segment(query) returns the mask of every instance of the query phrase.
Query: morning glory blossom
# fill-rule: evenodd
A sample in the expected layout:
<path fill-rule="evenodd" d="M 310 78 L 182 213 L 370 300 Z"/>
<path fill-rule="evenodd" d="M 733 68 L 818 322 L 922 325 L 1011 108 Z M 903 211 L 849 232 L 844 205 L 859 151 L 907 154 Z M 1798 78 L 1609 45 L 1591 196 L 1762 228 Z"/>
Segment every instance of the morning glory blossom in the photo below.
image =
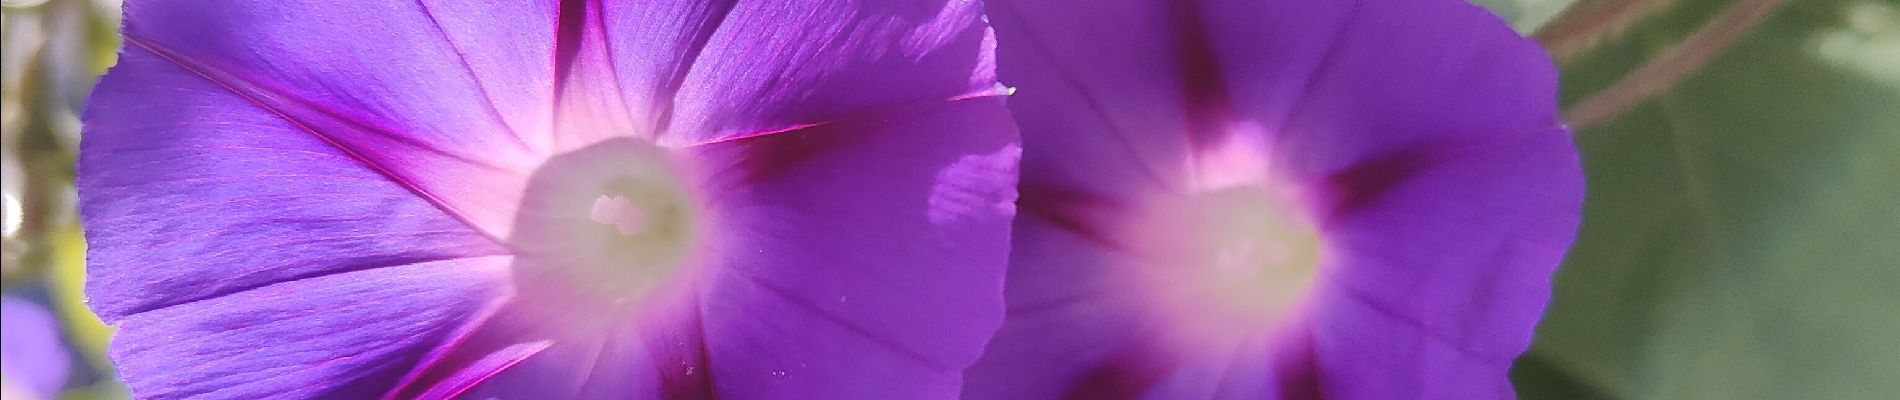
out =
<path fill-rule="evenodd" d="M 1555 70 L 1542 51 L 1483 10 L 1460 0 L 994 0 L 989 11 L 999 38 L 999 75 L 1020 90 L 1010 101 L 1024 136 L 1022 194 L 1007 288 L 1008 320 L 967 378 L 966 399 L 1485 399 L 1513 397 L 1507 373 L 1514 357 L 1525 350 L 1549 295 L 1548 279 L 1574 237 L 1583 191 L 1579 160 L 1555 109 Z"/>
<path fill-rule="evenodd" d="M 952 398 L 1003 315 L 1002 290 L 1016 182 L 1017 138 L 992 71 L 992 39 L 976 1 L 749 1 L 147 0 L 127 3 L 122 57 L 96 88 L 85 116 L 77 183 L 89 246 L 88 294 L 92 309 L 119 329 L 109 352 L 137 398 L 549 399 L 738 398 Z"/>
<path fill-rule="evenodd" d="M 51 312 L 41 305 L 25 299 L 8 295 L 0 298 L 0 392 L 9 400 L 53 399 L 57 397 L 69 377 L 73 361 L 61 339 L 59 321 Z"/>

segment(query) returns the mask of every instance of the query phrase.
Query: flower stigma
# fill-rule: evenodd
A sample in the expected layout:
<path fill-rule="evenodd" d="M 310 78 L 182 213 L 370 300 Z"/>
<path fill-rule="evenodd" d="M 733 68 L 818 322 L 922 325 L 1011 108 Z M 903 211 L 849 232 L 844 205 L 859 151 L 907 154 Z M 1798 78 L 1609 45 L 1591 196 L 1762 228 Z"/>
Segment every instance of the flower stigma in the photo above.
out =
<path fill-rule="evenodd" d="M 591 213 L 591 218 L 596 222 L 614 226 L 619 233 L 628 236 L 634 236 L 640 233 L 646 222 L 645 214 L 623 196 L 617 195 L 610 196 L 603 195 L 594 202 Z"/>

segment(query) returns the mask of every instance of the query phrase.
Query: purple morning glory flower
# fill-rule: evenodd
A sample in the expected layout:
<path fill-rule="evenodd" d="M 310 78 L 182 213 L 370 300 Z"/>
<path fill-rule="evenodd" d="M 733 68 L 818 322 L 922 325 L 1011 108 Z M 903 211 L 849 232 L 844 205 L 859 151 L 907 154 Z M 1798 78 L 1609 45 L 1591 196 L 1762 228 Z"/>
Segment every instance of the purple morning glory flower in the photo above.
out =
<path fill-rule="evenodd" d="M 0 389 L 6 399 L 55 399 L 68 379 L 72 361 L 61 339 L 58 320 L 46 309 L 38 304 L 11 296 L 0 297 Z"/>
<path fill-rule="evenodd" d="M 1238 399 L 1484 399 L 1512 397 L 1506 370 L 1525 348 L 1548 297 L 1548 278 L 1571 241 L 1579 220 L 1582 185 L 1579 161 L 1555 110 L 1555 70 L 1540 50 L 1481 9 L 1457 0 L 1368 1 L 1332 0 L 996 0 L 989 11 L 999 33 L 999 74 L 1022 89 L 1010 102 L 1024 134 L 1022 194 L 1007 288 L 1008 320 L 969 374 L 964 394 L 977 399 L 1233 398 Z"/>
<path fill-rule="evenodd" d="M 89 296 L 93 310 L 120 329 L 110 351 L 136 398 L 193 398 L 951 398 L 1003 316 L 1002 289 L 1016 177 L 1017 140 L 991 69 L 992 41 L 977 1 L 169 1 L 128 3 L 122 57 L 97 87 L 86 114 L 77 185 L 90 244 Z"/>

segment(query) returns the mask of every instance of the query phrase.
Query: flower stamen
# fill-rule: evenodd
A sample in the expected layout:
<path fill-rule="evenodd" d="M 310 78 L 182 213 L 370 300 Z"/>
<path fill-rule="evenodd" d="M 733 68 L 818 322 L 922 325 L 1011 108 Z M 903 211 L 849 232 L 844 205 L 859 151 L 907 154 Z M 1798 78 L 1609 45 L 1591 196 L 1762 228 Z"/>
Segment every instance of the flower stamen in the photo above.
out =
<path fill-rule="evenodd" d="M 614 226 L 619 233 L 626 236 L 637 236 L 646 228 L 647 218 L 642 211 L 623 196 L 617 195 L 611 196 L 603 195 L 595 200 L 589 217 L 594 221 L 603 224 Z"/>

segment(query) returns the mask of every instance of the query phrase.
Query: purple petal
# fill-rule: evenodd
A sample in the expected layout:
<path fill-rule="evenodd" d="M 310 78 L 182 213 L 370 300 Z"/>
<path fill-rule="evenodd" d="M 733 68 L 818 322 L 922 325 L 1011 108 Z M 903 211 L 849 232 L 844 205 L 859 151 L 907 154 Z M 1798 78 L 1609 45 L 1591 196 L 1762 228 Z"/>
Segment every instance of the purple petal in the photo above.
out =
<path fill-rule="evenodd" d="M 426 395 L 417 397 L 430 399 L 471 398 L 475 399 L 578 398 L 620 399 L 625 398 L 703 398 L 668 394 L 665 383 L 670 373 L 685 375 L 685 367 L 665 364 L 669 360 L 663 353 L 671 348 L 665 343 L 653 343 L 646 341 L 631 323 L 616 327 L 600 329 L 585 335 L 565 336 L 550 342 L 552 346 L 504 368 L 492 370 L 470 370 L 477 375 L 465 392 L 436 389 L 429 393 L 459 394 L 459 397 L 438 397 Z M 492 355 L 507 356 L 507 348 Z M 695 328 L 692 324 L 668 328 Z M 706 389 L 702 383 L 695 389 Z M 703 375 L 703 370 L 692 373 Z"/>
<path fill-rule="evenodd" d="M 1314 304 L 1313 323 L 1327 392 L 1341 399 L 1508 397 L 1511 392 L 1506 373 L 1512 360 L 1529 346 L 1533 329 L 1549 297 L 1549 276 L 1560 261 L 1579 221 L 1582 176 L 1566 135 L 1561 131 L 1548 131 L 1475 145 L 1432 149 L 1430 163 L 1402 172 L 1403 177 L 1346 213 L 1335 214 L 1326 233 L 1336 251 L 1334 268 Z M 1356 383 L 1378 376 L 1386 385 L 1368 386 Z"/>
<path fill-rule="evenodd" d="M 857 116 L 864 113 L 934 102 L 997 90 L 991 63 L 991 44 L 980 1 L 889 1 L 829 0 L 716 2 L 703 7 L 635 2 L 610 4 L 606 18 L 626 30 L 613 32 L 615 60 L 630 60 L 620 66 L 623 81 L 632 80 L 631 95 L 671 96 L 671 107 L 659 115 L 665 133 L 660 143 L 693 144 L 789 129 Z"/>
<path fill-rule="evenodd" d="M 1002 318 L 1001 290 L 1010 221 L 1014 213 L 1016 138 L 999 98 L 977 98 L 922 109 L 851 120 L 784 133 L 705 146 L 702 155 L 722 178 L 713 191 L 714 247 L 702 299 L 706 345 L 718 395 L 737 398 L 955 398 L 963 369 L 973 361 Z"/>
<path fill-rule="evenodd" d="M 397 1 L 180 2 L 161 1 L 135 4 L 127 8 L 124 59 L 97 91 L 111 96 L 98 107 L 145 123 L 178 121 L 231 108 L 254 109 L 271 115 L 275 125 L 289 124 L 392 177 L 408 183 L 495 236 L 506 236 L 518 190 L 494 190 L 526 179 L 523 173 L 550 147 L 553 11 L 548 3 Z M 188 112 L 181 116 L 160 115 L 150 99 L 215 93 L 229 99 L 171 112 Z M 483 185 L 469 184 L 472 175 L 483 175 Z M 244 130 L 249 127 L 226 125 L 221 129 Z"/>
<path fill-rule="evenodd" d="M 1555 119 L 1555 72 L 1545 55 L 1483 10 L 1464 2 L 1361 2 L 1306 95 L 1286 123 L 1280 146 L 1294 170 L 1311 171 L 1313 184 L 1330 193 L 1322 223 L 1335 259 L 1313 308 L 1313 327 L 1325 393 L 1339 399 L 1426 398 L 1510 398 L 1509 362 L 1529 346 L 1533 328 L 1549 297 L 1549 276 L 1561 260 L 1579 222 L 1583 183 L 1575 150 Z M 1371 386 L 1361 383 L 1375 377 L 1387 384 Z"/>
<path fill-rule="evenodd" d="M 1012 104 L 1025 135 L 1023 221 L 1018 225 L 1009 287 L 1010 317 L 984 360 L 971 370 L 969 390 L 986 398 L 1043 398 L 1084 394 L 1143 397 L 1303 397 L 1321 393 L 1327 398 L 1487 398 L 1509 396 L 1508 361 L 1524 349 L 1549 292 L 1548 279 L 1577 225 L 1582 182 L 1574 150 L 1555 118 L 1554 70 L 1540 51 L 1482 10 L 1459 1 L 1252 1 L 1132 2 L 998 1 L 992 8 L 1001 42 L 1000 71 L 1006 82 L 1022 87 Z M 1112 232 L 1147 197 L 1194 190 L 1196 179 L 1248 165 L 1219 163 L 1237 148 L 1308 194 L 1328 261 L 1299 315 L 1263 342 L 1239 341 L 1216 353 L 1183 353 L 1161 343 L 1170 322 L 1146 317 L 1124 286 L 1167 268 L 1122 256 L 1128 246 Z M 1099 333 L 1113 328 L 1135 332 L 1125 337 Z"/>
<path fill-rule="evenodd" d="M 454 217 L 445 203 L 433 202 L 422 184 L 386 174 L 387 169 L 306 126 L 298 125 L 144 48 L 129 46 L 119 64 L 99 85 L 85 118 L 87 125 L 78 167 L 80 206 L 90 245 L 88 292 L 92 308 L 109 323 L 137 313 L 226 295 L 285 281 L 422 262 L 503 253 L 499 245 Z M 434 165 L 430 155 L 414 154 L 402 166 Z"/>
<path fill-rule="evenodd" d="M 525 166 L 538 143 L 524 133 L 547 121 L 546 65 L 516 66 L 520 53 L 548 45 L 485 42 L 515 24 L 489 19 L 494 11 L 416 3 L 339 5 L 235 2 L 227 4 L 140 3 L 130 8 L 121 63 L 100 82 L 87 113 L 77 187 L 90 246 L 88 292 L 92 308 L 120 329 L 112 355 L 135 393 L 146 398 L 315 396 L 374 397 L 390 387 L 434 343 L 500 297 L 507 270 L 471 258 L 505 253 L 497 238 L 506 234 Z M 515 22 L 540 26 L 521 32 L 530 41 L 549 26 L 533 18 Z M 389 40 L 373 31 L 402 35 L 412 40 Z"/>
<path fill-rule="evenodd" d="M 1088 135 L 1025 134 L 1025 148 L 1062 149 L 1048 152 L 1032 151 L 1024 155 L 1023 179 L 1027 190 L 1062 190 L 1084 195 L 1114 196 L 1134 192 L 1177 189 L 1184 164 L 1177 161 L 1187 148 L 1185 136 L 1154 133 L 1179 131 L 1185 116 L 1179 87 L 1184 75 L 1177 61 L 1168 56 L 1179 52 L 1169 33 L 1157 31 L 1166 20 L 1166 2 L 1109 1 L 995 1 L 988 9 L 1002 43 L 998 48 L 999 70 L 1007 84 L 1019 87 L 1010 104 L 1024 132 L 1090 131 Z M 1026 201 L 1037 194 L 1025 193 Z"/>
<path fill-rule="evenodd" d="M 747 4 L 686 10 L 621 3 L 452 4 L 427 2 L 138 4 L 128 11 L 125 55 L 93 96 L 79 170 L 82 211 L 92 247 L 89 293 L 99 314 L 122 328 L 112 353 L 140 397 L 610 397 L 762 397 L 954 397 L 961 375 L 1001 319 L 1001 276 L 1014 197 L 1016 138 L 996 91 L 979 4 Z M 554 270 L 535 253 L 496 262 L 521 236 L 523 194 L 551 151 L 575 150 L 617 136 L 652 137 L 647 119 L 675 145 L 717 143 L 685 150 L 718 167 L 714 265 L 688 267 L 667 287 L 696 289 L 655 307 L 569 301 L 512 273 Z M 865 385 L 845 367 L 875 367 L 885 384 Z M 842 293 L 864 302 L 820 308 L 815 298 Z M 768 283 L 795 287 L 765 293 Z"/>
<path fill-rule="evenodd" d="M 690 280 L 636 304 L 604 305 L 526 293 L 469 337 L 456 341 L 449 354 L 424 363 L 454 370 L 445 377 L 425 371 L 410 390 L 392 392 L 394 398 L 445 399 L 434 394 L 461 395 L 453 398 L 610 398 L 712 399 L 711 374 L 701 336 L 700 320 Z M 414 389 L 429 385 L 427 393 Z"/>
<path fill-rule="evenodd" d="M 55 398 L 66 383 L 71 367 L 71 359 L 65 345 L 61 340 L 59 322 L 49 311 L 38 304 L 11 296 L 0 299 L 0 317 L 5 318 L 0 324 L 0 362 L 0 373 L 6 378 L 8 394 L 12 394 L 16 384 L 36 398 Z"/>
<path fill-rule="evenodd" d="M 599 29 L 603 45 L 599 49 L 600 65 L 608 69 L 600 72 L 616 90 L 612 94 L 629 108 L 634 128 L 649 138 L 662 129 L 673 108 L 673 99 L 678 92 L 687 72 L 706 48 L 708 39 L 720 28 L 737 1 L 638 0 L 634 1 L 589 1 L 585 7 L 597 7 L 589 17 L 599 19 L 583 29 Z"/>
<path fill-rule="evenodd" d="M 1142 322 L 1127 312 L 1133 299 L 1118 295 L 1118 269 L 1128 267 L 1135 262 L 1124 255 L 1102 250 L 1101 245 L 1051 222 L 1045 217 L 1025 211 L 1015 222 L 1012 254 L 1005 295 L 1008 301 L 1008 319 L 987 348 L 979 362 L 968 370 L 964 392 L 971 399 L 1044 399 L 1085 398 L 1090 385 L 1078 385 L 1110 369 L 1125 350 L 1139 351 Z"/>
<path fill-rule="evenodd" d="M 1023 214 L 1016 222 L 1006 296 L 1010 303 L 1007 322 L 966 377 L 965 397 L 979 399 L 1147 398 L 1158 399 L 1199 398 L 1270 399 L 1311 392 L 1308 346 L 1308 340 L 1300 335 L 1259 339 L 1237 345 L 1220 354 L 1177 355 L 1155 346 L 1155 336 L 1165 329 L 1132 312 L 1141 300 L 1127 295 L 1128 279 L 1145 276 L 1134 270 L 1149 268 L 1140 260 L 1119 251 L 1104 251 L 1103 244 L 1037 214 Z"/>
<path fill-rule="evenodd" d="M 558 20 L 555 28 L 557 45 L 552 61 L 556 76 L 554 91 L 556 95 L 554 137 L 557 149 L 563 152 L 577 150 L 602 141 L 618 137 L 636 137 L 649 140 L 654 136 L 650 115 L 654 112 L 643 97 L 629 96 L 628 91 L 631 82 L 620 76 L 617 66 L 624 62 L 611 51 L 612 31 L 619 29 L 639 29 L 643 21 L 628 23 L 608 20 L 604 9 L 609 5 L 623 2 L 592 0 L 558 0 Z"/>
<path fill-rule="evenodd" d="M 1527 150 L 1568 161 L 1576 151 L 1565 143 L 1547 143 L 1562 137 L 1557 117 L 1555 67 L 1534 42 L 1521 38 L 1485 9 L 1460 1 L 1434 0 L 1405 2 L 1356 1 L 1339 22 L 1337 35 L 1312 73 L 1298 78 L 1304 88 L 1296 99 L 1275 101 L 1259 90 L 1234 90 L 1236 119 L 1272 131 L 1276 155 L 1298 180 L 1324 180 L 1331 175 L 1385 161 L 1394 155 L 1452 143 L 1516 142 Z M 1235 87 L 1267 87 L 1288 78 L 1236 72 L 1253 68 L 1246 62 L 1224 62 Z M 1216 8 L 1207 13 L 1233 16 L 1239 13 Z M 1519 143 L 1526 135 L 1542 138 L 1538 143 Z M 1255 20 L 1246 26 L 1276 25 Z M 1253 63 L 1276 63 L 1278 59 L 1268 58 Z M 1252 15 L 1274 15 L 1269 9 Z M 1550 176 L 1576 178 L 1577 173 Z"/>
<path fill-rule="evenodd" d="M 460 396 L 478 385 L 495 380 L 496 376 L 511 370 L 522 362 L 543 352 L 553 345 L 550 341 L 541 341 L 512 344 L 459 366 L 459 369 L 414 397 L 420 399 L 450 399 Z M 385 398 L 398 398 L 393 396 L 397 391 L 386 392 Z"/>
<path fill-rule="evenodd" d="M 506 257 L 490 257 L 423 263 L 303 279 L 123 317 L 111 353 L 133 394 L 140 398 L 373 398 L 389 387 L 437 341 L 504 295 Z"/>
<path fill-rule="evenodd" d="M 390 131 L 378 133 L 404 137 L 470 156 L 500 150 L 519 151 L 522 146 L 546 149 L 552 77 L 554 5 L 550 2 L 360 1 L 275 1 L 266 3 L 222 0 L 218 1 L 159 1 L 139 3 L 127 8 L 125 35 L 138 46 L 166 49 L 183 59 L 253 82 L 261 83 L 286 95 Z"/>

